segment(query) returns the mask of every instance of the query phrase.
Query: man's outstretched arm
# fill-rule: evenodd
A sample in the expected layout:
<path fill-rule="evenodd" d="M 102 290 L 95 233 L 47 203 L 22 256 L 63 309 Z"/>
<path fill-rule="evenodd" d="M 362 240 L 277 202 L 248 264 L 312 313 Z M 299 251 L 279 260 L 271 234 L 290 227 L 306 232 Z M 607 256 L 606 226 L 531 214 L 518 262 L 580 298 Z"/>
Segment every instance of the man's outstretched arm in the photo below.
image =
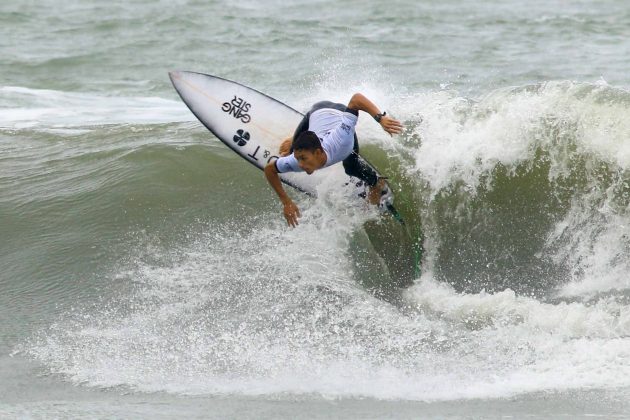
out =
<path fill-rule="evenodd" d="M 269 162 L 264 169 L 265 176 L 269 183 L 277 194 L 284 207 L 283 212 L 289 226 L 294 227 L 298 224 L 298 219 L 301 215 L 299 209 L 287 194 L 283 187 L 276 167 L 275 162 Z"/>
<path fill-rule="evenodd" d="M 355 93 L 346 107 L 358 111 L 363 111 L 369 114 L 374 118 L 380 112 L 377 106 L 361 93 Z M 391 135 L 396 134 L 401 134 L 403 125 L 398 121 L 386 115 L 383 115 L 380 121 L 382 128 Z"/>

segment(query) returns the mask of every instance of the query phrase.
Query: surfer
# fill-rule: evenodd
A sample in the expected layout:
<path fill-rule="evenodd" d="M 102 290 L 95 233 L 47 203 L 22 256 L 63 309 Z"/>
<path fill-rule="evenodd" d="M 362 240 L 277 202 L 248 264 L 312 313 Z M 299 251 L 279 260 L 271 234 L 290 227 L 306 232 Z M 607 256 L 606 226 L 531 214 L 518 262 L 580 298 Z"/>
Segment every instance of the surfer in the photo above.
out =
<path fill-rule="evenodd" d="M 284 140 L 280 147 L 280 158 L 268 164 L 264 170 L 266 178 L 278 195 L 284 207 L 283 212 L 289 226 L 295 227 L 298 223 L 299 209 L 285 192 L 278 173 L 305 171 L 309 175 L 317 170 L 342 161 L 346 174 L 362 179 L 369 187 L 367 198 L 371 204 L 378 204 L 381 192 L 385 184 L 384 180 L 379 178 L 374 170 L 360 160 L 358 153 L 358 141 L 354 130 L 358 120 L 358 111 L 363 111 L 371 115 L 389 135 L 402 133 L 402 123 L 379 111 L 378 107 L 362 94 L 358 93 L 353 95 L 347 106 L 342 104 L 325 101 L 316 103 L 300 122 L 293 136 Z"/>

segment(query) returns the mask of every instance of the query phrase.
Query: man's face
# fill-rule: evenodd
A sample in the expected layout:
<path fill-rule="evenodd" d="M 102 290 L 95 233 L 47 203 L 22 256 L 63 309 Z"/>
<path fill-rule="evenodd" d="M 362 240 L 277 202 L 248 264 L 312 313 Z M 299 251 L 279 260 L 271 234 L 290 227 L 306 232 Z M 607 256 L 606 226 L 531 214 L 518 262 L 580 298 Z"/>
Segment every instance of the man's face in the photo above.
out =
<path fill-rule="evenodd" d="M 298 164 L 306 173 L 310 175 L 316 170 L 321 168 L 325 162 L 322 163 L 323 150 L 319 149 L 314 151 L 304 150 L 298 150 L 294 151 L 294 155 L 298 162 Z"/>

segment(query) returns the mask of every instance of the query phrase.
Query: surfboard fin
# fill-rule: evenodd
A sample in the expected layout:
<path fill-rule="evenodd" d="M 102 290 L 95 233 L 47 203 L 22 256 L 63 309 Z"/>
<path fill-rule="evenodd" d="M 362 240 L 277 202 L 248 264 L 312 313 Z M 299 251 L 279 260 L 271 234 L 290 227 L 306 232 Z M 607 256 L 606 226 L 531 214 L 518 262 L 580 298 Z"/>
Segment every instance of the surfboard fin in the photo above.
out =
<path fill-rule="evenodd" d="M 400 224 L 404 226 L 405 224 L 404 219 L 403 221 L 402 217 L 395 207 L 390 203 L 386 203 L 386 207 L 389 212 L 391 213 L 395 220 L 397 220 Z"/>
<path fill-rule="evenodd" d="M 412 235 L 410 231 L 411 226 L 407 226 L 399 211 L 394 207 L 392 201 L 384 203 L 384 205 L 392 216 L 403 226 L 411 242 L 411 246 L 413 251 L 414 259 L 413 263 L 414 267 L 414 274 L 415 278 L 420 278 L 422 271 L 421 267 L 423 254 L 423 237 L 421 227 L 417 225 L 415 235 Z"/>

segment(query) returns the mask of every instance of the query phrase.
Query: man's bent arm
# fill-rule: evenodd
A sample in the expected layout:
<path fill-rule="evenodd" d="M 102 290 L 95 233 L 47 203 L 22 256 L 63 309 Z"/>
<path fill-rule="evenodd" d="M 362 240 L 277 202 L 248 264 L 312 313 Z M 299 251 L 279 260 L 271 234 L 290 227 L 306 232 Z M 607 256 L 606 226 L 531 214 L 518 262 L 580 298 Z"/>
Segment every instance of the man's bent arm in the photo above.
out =
<path fill-rule="evenodd" d="M 379 108 L 361 93 L 357 93 L 352 96 L 350 101 L 347 106 L 349 108 L 358 111 L 363 111 L 369 113 L 373 117 L 380 113 Z"/>
<path fill-rule="evenodd" d="M 361 93 L 355 93 L 352 97 L 347 106 L 349 109 L 366 112 L 374 118 L 380 112 L 377 106 Z M 400 134 L 402 131 L 402 124 L 398 121 L 388 116 L 382 116 L 380 122 L 379 122 L 383 129 L 390 134 Z"/>
<path fill-rule="evenodd" d="M 275 165 L 275 162 L 271 162 L 264 167 L 264 172 L 267 180 L 279 197 L 282 203 L 285 204 L 291 201 L 290 197 L 287 194 L 283 187 Z"/>
<path fill-rule="evenodd" d="M 298 223 L 297 219 L 300 215 L 300 212 L 298 208 L 293 202 L 284 189 L 276 167 L 275 162 L 271 162 L 263 169 L 267 180 L 279 197 L 284 207 L 283 211 L 285 218 L 290 226 L 295 227 Z"/>

